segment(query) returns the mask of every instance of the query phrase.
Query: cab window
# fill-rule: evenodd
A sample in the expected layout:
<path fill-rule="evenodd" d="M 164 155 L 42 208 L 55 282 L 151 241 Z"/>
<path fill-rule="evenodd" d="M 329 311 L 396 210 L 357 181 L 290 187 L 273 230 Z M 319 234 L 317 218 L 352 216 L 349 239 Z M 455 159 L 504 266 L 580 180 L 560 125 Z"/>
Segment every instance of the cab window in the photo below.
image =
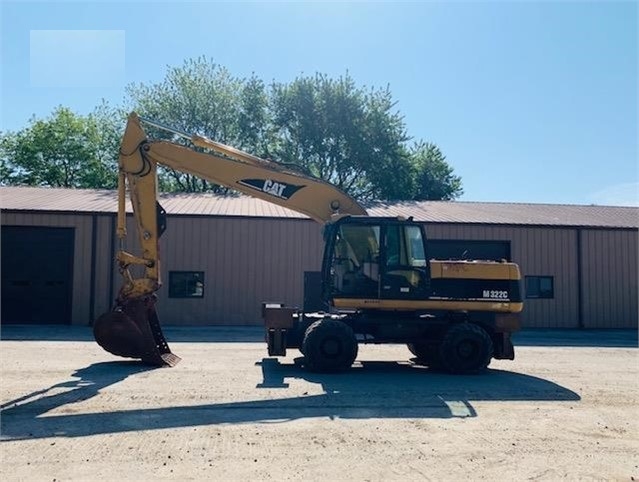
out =
<path fill-rule="evenodd" d="M 426 262 L 422 233 L 421 229 L 417 226 L 388 225 L 387 229 L 386 240 L 386 253 L 387 267 L 397 266 L 426 267 Z"/>
<path fill-rule="evenodd" d="M 406 226 L 406 233 L 409 265 L 415 267 L 426 267 L 426 257 L 424 249 L 424 245 L 422 231 L 418 226 Z"/>

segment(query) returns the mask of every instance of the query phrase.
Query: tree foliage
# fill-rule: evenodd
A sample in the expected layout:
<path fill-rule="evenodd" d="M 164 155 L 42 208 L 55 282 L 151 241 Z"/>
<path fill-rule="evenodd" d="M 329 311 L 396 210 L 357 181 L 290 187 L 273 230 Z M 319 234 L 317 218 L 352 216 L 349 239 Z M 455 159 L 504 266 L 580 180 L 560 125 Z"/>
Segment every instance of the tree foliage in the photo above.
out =
<path fill-rule="evenodd" d="M 132 84 L 127 86 L 127 108 L 114 109 L 104 102 L 87 116 L 81 116 L 64 107 L 57 108 L 50 117 L 42 120 L 32 119 L 27 127 L 19 131 L 0 134 L 0 181 L 4 184 L 24 184 L 48 186 L 110 188 L 115 186 L 119 145 L 127 111 L 134 110 L 141 115 L 188 133 L 199 134 L 268 159 L 299 166 L 303 170 L 330 182 L 361 201 L 394 200 L 456 199 L 462 192 L 461 181 L 437 146 L 420 140 L 411 146 L 405 123 L 389 88 L 370 88 L 358 86 L 349 74 L 334 79 L 322 74 L 301 76 L 289 83 L 281 82 L 268 85 L 254 75 L 247 78 L 236 77 L 207 57 L 186 60 L 181 66 L 168 68 L 165 78 L 154 84 Z M 230 194 L 231 190 L 189 175 L 160 167 L 160 188 L 165 191 L 212 192 Z M 163 130 L 148 127 L 149 136 L 188 145 L 187 140 Z"/>
<path fill-rule="evenodd" d="M 32 119 L 27 127 L 17 132 L 0 133 L 0 180 L 1 184 L 88 188 L 114 188 L 116 183 L 116 163 L 120 133 L 109 106 L 103 103 L 91 115 L 83 116 L 74 113 L 66 107 L 59 107 L 46 119 Z"/>
<path fill-rule="evenodd" d="M 394 104 L 389 90 L 366 90 L 356 85 L 349 75 L 334 80 L 319 74 L 314 76 L 300 77 L 289 84 L 277 84 L 273 85 L 272 100 L 277 141 L 275 152 L 278 159 L 291 163 L 299 164 L 316 176 L 328 181 L 359 199 L 369 199 L 375 197 L 403 198 L 403 189 L 412 190 L 409 177 L 410 163 L 404 144 L 408 139 L 401 116 L 393 110 Z"/>
<path fill-rule="evenodd" d="M 153 85 L 133 84 L 127 87 L 132 109 L 142 115 L 188 133 L 196 133 L 238 148 L 249 150 L 258 155 L 265 155 L 269 143 L 266 126 L 268 121 L 267 108 L 267 98 L 264 85 L 258 78 L 240 79 L 234 76 L 226 69 L 201 56 L 200 58 L 186 60 L 182 66 L 170 68 L 162 81 Z M 193 176 L 169 169 L 162 169 L 160 175 L 163 189 L 194 192 L 205 191 L 228 193 L 228 189 Z M 165 131 L 149 129 L 154 138 L 163 138 L 182 143 L 187 142 Z"/>
<path fill-rule="evenodd" d="M 453 168 L 446 162 L 446 158 L 441 151 L 435 144 L 422 141 L 413 146 L 411 156 L 415 172 L 415 193 L 412 199 L 419 200 L 452 200 L 460 196 L 463 192 L 461 178 L 453 174 Z"/>

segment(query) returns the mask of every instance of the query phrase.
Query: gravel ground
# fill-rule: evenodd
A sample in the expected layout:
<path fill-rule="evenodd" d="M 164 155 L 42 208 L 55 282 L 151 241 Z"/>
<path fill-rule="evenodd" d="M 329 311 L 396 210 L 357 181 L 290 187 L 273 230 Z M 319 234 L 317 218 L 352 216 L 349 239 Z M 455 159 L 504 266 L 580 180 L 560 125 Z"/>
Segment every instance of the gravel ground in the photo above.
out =
<path fill-rule="evenodd" d="M 516 361 L 493 361 L 488 373 L 478 376 L 450 376 L 411 364 L 409 351 L 403 346 L 361 346 L 357 364 L 347 374 L 311 375 L 295 364 L 296 352 L 283 359 L 267 358 L 259 329 L 166 329 L 172 348 L 184 360 L 173 369 L 151 369 L 110 356 L 91 341 L 87 328 L 4 327 L 0 343 L 1 371 L 0 397 L 1 405 L 0 480 L 26 480 L 271 480 L 459 480 L 502 479 L 639 480 L 639 363 L 635 332 L 572 332 L 563 337 L 554 332 L 519 335 Z"/>

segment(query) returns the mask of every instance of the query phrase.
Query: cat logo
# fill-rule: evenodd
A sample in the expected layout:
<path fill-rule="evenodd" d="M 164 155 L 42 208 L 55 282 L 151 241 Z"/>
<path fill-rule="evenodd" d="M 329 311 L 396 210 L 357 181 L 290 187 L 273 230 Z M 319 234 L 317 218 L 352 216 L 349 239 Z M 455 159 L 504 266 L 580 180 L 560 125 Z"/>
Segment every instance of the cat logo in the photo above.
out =
<path fill-rule="evenodd" d="M 287 200 L 299 190 L 306 186 L 301 186 L 274 181 L 270 179 L 245 179 L 237 181 L 239 182 L 237 183 L 258 191 L 261 191 L 275 197 Z"/>
<path fill-rule="evenodd" d="M 287 185 L 270 180 L 265 180 L 263 187 L 263 191 L 278 197 L 283 198 L 283 192 Z"/>

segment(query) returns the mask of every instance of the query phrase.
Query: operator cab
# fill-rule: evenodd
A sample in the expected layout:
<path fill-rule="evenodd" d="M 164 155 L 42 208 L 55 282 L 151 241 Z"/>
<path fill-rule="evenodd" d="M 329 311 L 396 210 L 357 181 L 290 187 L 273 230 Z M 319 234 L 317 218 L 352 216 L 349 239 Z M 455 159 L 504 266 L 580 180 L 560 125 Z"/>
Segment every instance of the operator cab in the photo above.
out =
<path fill-rule="evenodd" d="M 341 219 L 325 227 L 325 252 L 322 274 L 324 299 L 331 300 L 338 298 L 385 300 L 406 300 L 427 299 L 430 291 L 430 270 L 426 252 L 426 239 L 423 227 L 417 223 L 399 218 L 349 217 Z"/>

